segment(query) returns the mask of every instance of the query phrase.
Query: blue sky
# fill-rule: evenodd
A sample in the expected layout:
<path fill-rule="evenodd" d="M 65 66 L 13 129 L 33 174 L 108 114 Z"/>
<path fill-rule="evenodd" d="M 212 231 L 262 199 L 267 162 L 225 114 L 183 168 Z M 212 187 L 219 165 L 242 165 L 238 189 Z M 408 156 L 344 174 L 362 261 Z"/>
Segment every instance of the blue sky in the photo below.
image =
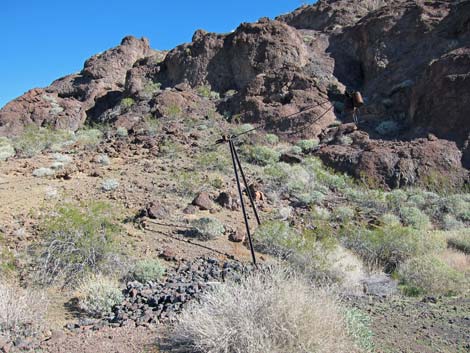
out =
<path fill-rule="evenodd" d="M 0 57 L 0 107 L 31 88 L 47 86 L 56 78 L 81 70 L 84 61 L 92 55 L 117 45 L 123 37 L 130 34 L 139 37 L 144 36 L 150 39 L 151 46 L 156 49 L 170 49 L 181 43 L 190 41 L 195 30 L 200 28 L 215 32 L 228 32 L 237 27 L 240 22 L 251 22 L 265 16 L 271 18 L 299 7 L 304 1 L 294 0 L 178 1 L 148 0 L 131 1 L 115 0 L 3 0 L 0 15 L 0 31 L 2 38 Z"/>

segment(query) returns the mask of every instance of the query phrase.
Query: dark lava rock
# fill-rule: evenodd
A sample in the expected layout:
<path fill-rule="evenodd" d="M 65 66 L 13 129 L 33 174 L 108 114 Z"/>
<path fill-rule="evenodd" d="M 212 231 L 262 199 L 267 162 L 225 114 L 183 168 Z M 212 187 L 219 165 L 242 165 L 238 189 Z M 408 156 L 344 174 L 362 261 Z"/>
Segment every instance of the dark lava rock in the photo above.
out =
<path fill-rule="evenodd" d="M 200 192 L 195 198 L 192 202 L 192 205 L 196 206 L 201 210 L 209 210 L 213 209 L 214 205 L 208 193 L 206 192 Z"/>

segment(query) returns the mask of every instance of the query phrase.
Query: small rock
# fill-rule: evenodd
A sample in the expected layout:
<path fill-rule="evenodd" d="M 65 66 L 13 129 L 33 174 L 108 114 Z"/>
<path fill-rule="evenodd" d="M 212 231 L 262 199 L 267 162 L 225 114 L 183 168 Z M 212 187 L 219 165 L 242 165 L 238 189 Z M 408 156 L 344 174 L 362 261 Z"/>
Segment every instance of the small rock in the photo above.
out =
<path fill-rule="evenodd" d="M 213 203 L 208 193 L 206 192 L 200 192 L 193 201 L 192 205 L 199 207 L 199 209 L 204 210 L 211 210 L 213 207 Z"/>
<path fill-rule="evenodd" d="M 197 209 L 194 205 L 188 205 L 183 211 L 184 214 L 192 214 L 196 213 Z"/>
<path fill-rule="evenodd" d="M 167 213 L 165 209 L 160 203 L 156 201 L 151 201 L 146 207 L 147 214 L 149 218 L 154 219 L 156 219 L 164 217 Z"/>

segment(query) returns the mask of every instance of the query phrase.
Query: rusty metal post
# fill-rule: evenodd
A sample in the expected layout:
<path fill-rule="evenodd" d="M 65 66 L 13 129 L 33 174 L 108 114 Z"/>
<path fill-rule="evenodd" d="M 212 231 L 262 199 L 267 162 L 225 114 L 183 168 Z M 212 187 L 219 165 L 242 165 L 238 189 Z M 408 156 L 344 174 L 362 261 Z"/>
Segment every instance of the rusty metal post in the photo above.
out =
<path fill-rule="evenodd" d="M 261 224 L 260 220 L 254 200 L 253 195 L 252 195 L 247 182 L 243 169 L 241 164 L 234 144 L 231 140 L 233 152 L 244 183 L 252 208 L 254 212 L 257 223 L 259 225 Z"/>
<path fill-rule="evenodd" d="M 257 267 L 256 258 L 252 240 L 250 229 L 244 202 L 243 199 L 243 195 L 237 168 L 236 154 L 234 145 L 232 139 L 230 139 L 229 142 L 230 149 L 233 165 L 235 175 L 241 204 L 245 224 L 248 238 L 252 259 L 254 266 Z"/>

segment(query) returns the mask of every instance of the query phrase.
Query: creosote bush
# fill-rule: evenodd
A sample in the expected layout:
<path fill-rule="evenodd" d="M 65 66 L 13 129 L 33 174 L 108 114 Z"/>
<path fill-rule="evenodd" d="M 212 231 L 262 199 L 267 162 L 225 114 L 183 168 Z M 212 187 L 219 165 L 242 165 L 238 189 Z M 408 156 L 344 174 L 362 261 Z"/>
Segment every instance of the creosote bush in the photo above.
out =
<path fill-rule="evenodd" d="M 431 232 L 419 231 L 409 227 L 395 225 L 372 228 L 360 227 L 348 227 L 342 230 L 342 241 L 345 246 L 360 255 L 367 264 L 372 267 L 381 266 L 388 273 L 394 272 L 395 268 L 408 259 L 428 253 L 438 252 L 446 248 L 445 238 L 439 232 Z"/>
<path fill-rule="evenodd" d="M 258 145 L 255 146 L 245 145 L 242 151 L 247 160 L 251 163 L 256 164 L 263 166 L 269 165 L 279 161 L 280 156 L 279 152 L 271 148 L 266 146 Z"/>
<path fill-rule="evenodd" d="M 83 280 L 78 288 L 79 307 L 89 315 L 95 317 L 102 317 L 111 313 L 112 308 L 123 301 L 124 297 L 117 281 L 113 279 L 100 274 L 95 275 L 91 275 L 87 278 Z"/>
<path fill-rule="evenodd" d="M 178 319 L 172 336 L 173 342 L 176 346 L 185 348 L 187 352 L 224 353 L 228 352 L 247 353 L 275 353 L 298 352 L 339 353 L 361 351 L 356 346 L 353 338 L 348 335 L 348 329 L 343 310 L 336 296 L 330 290 L 310 287 L 305 280 L 295 274 L 279 268 L 257 272 L 238 282 L 228 282 L 217 285 L 202 295 L 200 302 L 192 302 Z"/>
<path fill-rule="evenodd" d="M 115 236 L 121 230 L 115 221 L 111 206 L 102 202 L 90 202 L 82 205 L 66 204 L 55 209 L 54 213 L 44 219 L 39 228 L 42 240 L 37 251 L 37 264 L 40 276 L 40 281 L 45 284 L 49 284 L 62 281 L 65 285 L 73 285 L 89 272 L 99 270 L 105 266 L 107 261 L 115 255 Z"/>
<path fill-rule="evenodd" d="M 131 275 L 132 279 L 140 282 L 145 283 L 149 281 L 157 281 L 161 279 L 165 272 L 165 268 L 159 260 L 155 259 L 145 259 L 136 262 L 132 270 Z"/>
<path fill-rule="evenodd" d="M 221 222 L 216 219 L 207 217 L 202 218 L 198 219 L 191 222 L 192 230 L 189 232 L 191 236 L 193 236 L 201 240 L 210 240 L 215 239 L 221 236 L 225 233 L 225 227 Z"/>
<path fill-rule="evenodd" d="M 103 133 L 98 129 L 93 129 L 89 128 L 91 129 L 83 129 L 76 132 L 76 142 L 80 145 L 85 147 L 90 148 L 97 146 L 101 141 L 103 136 Z"/>
<path fill-rule="evenodd" d="M 48 305 L 48 300 L 44 294 L 31 289 L 25 290 L 9 284 L 2 278 L 0 284 L 0 337 L 3 336 L 9 339 L 15 339 L 16 336 L 33 336 L 39 333 L 44 323 L 44 317 L 46 313 Z"/>
<path fill-rule="evenodd" d="M 468 280 L 464 274 L 454 269 L 436 256 L 432 255 L 425 255 L 410 259 L 400 266 L 398 270 L 398 276 L 404 293 L 411 296 L 424 294 L 437 295 L 450 295 L 463 294 L 470 290 Z"/>

